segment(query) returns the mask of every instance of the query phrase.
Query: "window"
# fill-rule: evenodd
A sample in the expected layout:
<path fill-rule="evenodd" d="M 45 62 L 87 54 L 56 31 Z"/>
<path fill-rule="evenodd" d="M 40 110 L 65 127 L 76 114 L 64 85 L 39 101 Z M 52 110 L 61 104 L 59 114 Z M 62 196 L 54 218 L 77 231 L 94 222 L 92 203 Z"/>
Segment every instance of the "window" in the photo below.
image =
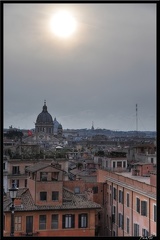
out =
<path fill-rule="evenodd" d="M 32 233 L 33 231 L 33 216 L 26 216 L 26 233 Z"/>
<path fill-rule="evenodd" d="M 140 212 L 140 199 L 138 198 L 136 198 L 136 210 L 139 214 Z"/>
<path fill-rule="evenodd" d="M 59 172 L 52 172 L 51 175 L 51 180 L 54 181 L 58 181 L 58 178 Z"/>
<path fill-rule="evenodd" d="M 127 218 L 127 232 L 129 235 L 129 218 Z"/>
<path fill-rule="evenodd" d="M 122 228 L 123 230 L 123 223 L 124 219 L 123 221 L 123 216 L 120 212 L 119 215 L 119 228 Z"/>
<path fill-rule="evenodd" d="M 135 223 L 134 224 L 134 236 L 139 236 L 139 225 Z"/>
<path fill-rule="evenodd" d="M 93 192 L 94 194 L 98 193 L 98 186 L 94 186 L 93 188 Z"/>
<path fill-rule="evenodd" d="M 75 222 L 75 215 L 69 214 L 65 215 L 63 215 L 62 229 L 63 228 L 74 228 Z"/>
<path fill-rule="evenodd" d="M 25 166 L 25 173 L 27 173 L 27 172 L 26 168 L 30 166 Z"/>
<path fill-rule="evenodd" d="M 88 218 L 87 214 L 80 214 L 79 217 L 79 224 L 78 222 L 79 228 L 87 228 L 87 224 Z"/>
<path fill-rule="evenodd" d="M 141 201 L 141 215 L 143 216 L 147 216 L 147 202 L 145 201 Z"/>
<path fill-rule="evenodd" d="M 116 188 L 113 188 L 113 197 L 116 201 Z"/>
<path fill-rule="evenodd" d="M 20 173 L 19 168 L 19 166 L 13 166 L 12 169 L 12 174 L 19 174 Z"/>
<path fill-rule="evenodd" d="M 157 207 L 158 206 L 154 205 L 154 222 L 157 222 Z"/>
<path fill-rule="evenodd" d="M 153 163 L 153 158 L 151 158 L 151 163 Z"/>
<path fill-rule="evenodd" d="M 59 192 L 57 191 L 53 191 L 52 194 L 52 200 L 54 201 L 58 201 L 59 197 Z"/>
<path fill-rule="evenodd" d="M 115 162 L 113 162 L 113 168 L 115 168 Z"/>
<path fill-rule="evenodd" d="M 115 231 L 113 229 L 113 235 L 115 238 Z"/>
<path fill-rule="evenodd" d="M 32 179 L 35 179 L 35 173 L 32 173 L 31 177 L 32 175 Z"/>
<path fill-rule="evenodd" d="M 126 168 L 126 163 L 127 162 L 123 161 L 123 168 Z"/>
<path fill-rule="evenodd" d="M 106 169 L 108 166 L 108 161 L 106 161 Z"/>
<path fill-rule="evenodd" d="M 127 207 L 129 207 L 129 193 L 127 193 Z"/>
<path fill-rule="evenodd" d="M 47 181 L 47 177 L 48 173 L 44 172 L 40 172 L 40 181 Z"/>
<path fill-rule="evenodd" d="M 15 219 L 14 217 L 15 225 L 14 223 L 15 227 L 15 231 L 21 231 L 22 223 L 22 217 L 20 216 L 15 216 Z"/>
<path fill-rule="evenodd" d="M 109 195 L 107 191 L 107 201 L 105 202 L 109 202 Z"/>
<path fill-rule="evenodd" d="M 116 207 L 114 205 L 113 208 L 112 219 L 112 223 L 115 223 L 115 219 Z"/>
<path fill-rule="evenodd" d="M 119 190 L 119 203 L 122 203 L 123 205 L 123 191 L 121 190 Z"/>
<path fill-rule="evenodd" d="M 27 179 L 25 179 L 25 183 L 24 186 L 27 187 Z"/>
<path fill-rule="evenodd" d="M 122 167 L 122 161 L 117 161 L 117 167 Z"/>
<path fill-rule="evenodd" d="M 5 170 L 5 163 L 3 163 L 3 170 Z"/>
<path fill-rule="evenodd" d="M 142 237 L 148 237 L 149 232 L 145 229 L 142 229 Z"/>
<path fill-rule="evenodd" d="M 40 192 L 40 200 L 43 201 L 47 201 L 47 192 Z"/>
<path fill-rule="evenodd" d="M 110 206 L 112 204 L 111 197 L 111 193 L 110 196 Z"/>
<path fill-rule="evenodd" d="M 58 214 L 53 214 L 51 217 L 51 229 L 58 229 Z"/>
<path fill-rule="evenodd" d="M 74 193 L 77 194 L 81 193 L 80 192 L 80 187 L 75 187 L 74 189 Z"/>
<path fill-rule="evenodd" d="M 18 188 L 19 188 L 19 180 L 17 179 L 13 180 L 12 181 L 12 187 L 15 186 Z"/>
<path fill-rule="evenodd" d="M 40 215 L 39 218 L 39 229 L 46 229 L 46 215 Z"/>

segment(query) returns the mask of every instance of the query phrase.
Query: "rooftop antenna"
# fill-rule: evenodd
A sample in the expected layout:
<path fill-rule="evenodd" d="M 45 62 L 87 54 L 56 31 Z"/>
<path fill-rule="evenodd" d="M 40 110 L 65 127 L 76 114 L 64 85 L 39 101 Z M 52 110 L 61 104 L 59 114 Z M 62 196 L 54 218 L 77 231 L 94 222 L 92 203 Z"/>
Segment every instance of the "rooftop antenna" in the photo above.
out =
<path fill-rule="evenodd" d="M 90 129 L 94 130 L 94 122 L 92 120 L 92 128 Z"/>
<path fill-rule="evenodd" d="M 136 103 L 136 134 L 138 138 L 138 105 Z"/>

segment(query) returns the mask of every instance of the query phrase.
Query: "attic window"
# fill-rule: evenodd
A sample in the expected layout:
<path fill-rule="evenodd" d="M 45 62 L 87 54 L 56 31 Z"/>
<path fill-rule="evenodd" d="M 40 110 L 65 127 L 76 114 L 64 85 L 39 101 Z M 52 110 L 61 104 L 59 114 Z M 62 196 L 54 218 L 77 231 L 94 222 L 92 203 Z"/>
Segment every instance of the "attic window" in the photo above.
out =
<path fill-rule="evenodd" d="M 58 178 L 59 172 L 52 172 L 51 176 L 51 180 L 54 181 L 58 181 Z"/>
<path fill-rule="evenodd" d="M 98 186 L 95 186 L 91 189 L 93 189 L 93 193 L 95 194 L 98 193 Z"/>
<path fill-rule="evenodd" d="M 40 172 L 40 181 L 47 181 L 47 177 L 48 173 L 44 172 Z"/>
<path fill-rule="evenodd" d="M 80 192 L 80 187 L 75 187 L 74 189 L 74 193 L 77 194 L 81 193 Z"/>

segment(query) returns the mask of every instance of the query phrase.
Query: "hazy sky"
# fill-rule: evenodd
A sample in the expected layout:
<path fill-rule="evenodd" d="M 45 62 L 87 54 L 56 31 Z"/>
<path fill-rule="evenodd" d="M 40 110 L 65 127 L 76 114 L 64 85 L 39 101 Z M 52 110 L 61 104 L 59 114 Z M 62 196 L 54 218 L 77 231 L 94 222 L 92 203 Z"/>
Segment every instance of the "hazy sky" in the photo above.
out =
<path fill-rule="evenodd" d="M 136 130 L 136 104 L 138 104 L 138 130 L 147 131 L 152 131 L 156 130 L 156 4 L 132 4 L 127 4 L 4 4 L 4 127 L 8 128 L 10 126 L 29 129 L 34 128 L 37 116 L 41 112 L 45 98 L 48 108 L 48 112 L 62 124 L 63 128 L 75 129 L 78 128 L 91 128 L 93 120 L 95 129 L 100 128 L 115 130 Z M 65 39 L 60 38 L 53 33 L 50 28 L 50 19 L 58 10 L 66 10 L 70 12 L 77 22 L 77 26 L 76 30 L 69 38 Z"/>

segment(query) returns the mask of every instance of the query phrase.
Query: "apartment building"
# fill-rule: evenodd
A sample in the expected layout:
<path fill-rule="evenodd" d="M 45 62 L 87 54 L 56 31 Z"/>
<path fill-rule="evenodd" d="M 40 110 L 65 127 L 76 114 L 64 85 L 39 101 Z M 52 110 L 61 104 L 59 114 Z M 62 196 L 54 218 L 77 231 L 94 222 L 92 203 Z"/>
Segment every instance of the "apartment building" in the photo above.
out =
<path fill-rule="evenodd" d="M 43 163 L 39 163 L 29 166 L 26 170 L 28 173 L 28 188 L 19 188 L 17 197 L 15 200 L 15 236 L 86 236 L 95 236 L 96 222 L 96 216 L 97 210 L 101 209 L 101 205 L 88 200 L 85 196 L 77 194 L 77 192 L 71 190 L 65 186 L 63 177 L 66 173 L 60 168 L 60 164 L 54 163 L 49 164 Z M 10 208 L 11 200 L 7 194 L 4 201 L 4 228 L 3 232 L 4 236 L 9 236 L 10 234 L 11 217 Z"/>
<path fill-rule="evenodd" d="M 156 143 L 147 144 L 145 143 L 143 144 L 139 144 L 135 146 L 133 146 L 129 148 L 128 147 L 128 151 L 127 158 L 129 162 L 136 161 L 138 161 L 143 162 L 156 164 L 157 155 L 156 152 L 157 150 Z"/>
<path fill-rule="evenodd" d="M 115 151 L 115 155 L 113 151 L 113 155 L 111 154 L 106 154 L 106 156 L 94 156 L 94 161 L 96 164 L 100 164 L 102 169 L 104 169 L 114 171 L 123 171 L 127 169 L 127 158 L 125 153 L 122 153 L 120 156 L 120 153 L 116 152 Z"/>
<path fill-rule="evenodd" d="M 104 220 L 104 236 L 145 236 L 156 235 L 157 227 L 157 214 L 156 189 L 155 185 L 151 185 L 150 178 L 141 176 L 132 176 L 131 172 L 114 173 L 99 169 L 97 172 L 97 182 L 104 182 Z"/>
<path fill-rule="evenodd" d="M 27 181 L 28 183 L 27 176 L 26 167 L 32 166 L 37 163 L 44 163 L 48 164 L 55 161 L 56 160 L 50 159 L 38 159 L 40 160 L 32 159 L 7 159 L 9 160 L 4 160 L 6 165 L 6 173 L 3 177 L 5 184 L 5 190 L 8 191 L 9 187 L 10 189 L 13 183 L 15 183 L 16 184 L 18 188 L 22 188 L 27 187 Z M 68 160 L 65 158 L 57 158 L 56 161 L 60 164 L 61 168 L 62 169 L 67 172 L 68 172 Z M 64 180 L 68 180 L 68 175 L 64 175 Z M 7 180 L 7 185 L 6 183 Z"/>
<path fill-rule="evenodd" d="M 8 177 L 7 179 L 8 171 L 8 157 L 7 156 L 3 156 L 3 191 L 6 192 L 7 192 L 8 188 Z"/>

